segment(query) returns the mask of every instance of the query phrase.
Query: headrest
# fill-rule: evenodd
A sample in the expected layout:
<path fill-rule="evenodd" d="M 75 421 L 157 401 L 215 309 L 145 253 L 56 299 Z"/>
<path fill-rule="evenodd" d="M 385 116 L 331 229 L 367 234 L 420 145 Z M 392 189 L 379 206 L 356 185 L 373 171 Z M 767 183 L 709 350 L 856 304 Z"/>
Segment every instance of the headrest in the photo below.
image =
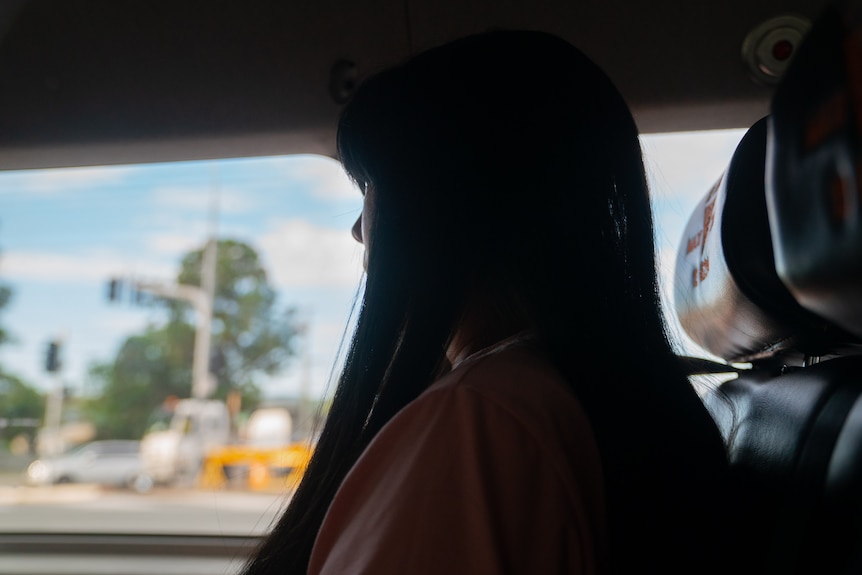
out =
<path fill-rule="evenodd" d="M 858 336 L 862 336 L 862 1 L 832 3 L 814 23 L 784 75 L 773 97 L 769 121 L 767 177 L 766 191 L 777 273 L 797 301 L 807 309 Z"/>
<path fill-rule="evenodd" d="M 826 323 L 804 309 L 796 302 L 775 271 L 764 185 L 768 118 L 763 118 L 751 127 L 739 143 L 724 174 L 696 207 L 687 225 L 677 255 L 675 271 L 674 304 L 680 323 L 692 340 L 711 353 L 729 362 L 747 362 L 784 353 L 805 353 L 808 346 L 822 339 Z"/>

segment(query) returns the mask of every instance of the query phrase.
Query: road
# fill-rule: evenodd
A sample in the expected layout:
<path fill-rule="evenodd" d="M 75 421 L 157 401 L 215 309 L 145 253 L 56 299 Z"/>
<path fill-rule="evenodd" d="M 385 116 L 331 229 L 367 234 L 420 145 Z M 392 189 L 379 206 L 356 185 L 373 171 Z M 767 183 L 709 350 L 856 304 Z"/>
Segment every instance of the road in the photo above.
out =
<path fill-rule="evenodd" d="M 14 486 L 0 486 L 0 532 L 41 532 L 45 531 L 87 533 L 192 533 L 224 535 L 239 535 L 258 534 L 266 532 L 287 501 L 284 495 L 241 491 L 157 490 L 144 494 L 102 488 L 90 485 L 60 485 L 44 487 Z"/>

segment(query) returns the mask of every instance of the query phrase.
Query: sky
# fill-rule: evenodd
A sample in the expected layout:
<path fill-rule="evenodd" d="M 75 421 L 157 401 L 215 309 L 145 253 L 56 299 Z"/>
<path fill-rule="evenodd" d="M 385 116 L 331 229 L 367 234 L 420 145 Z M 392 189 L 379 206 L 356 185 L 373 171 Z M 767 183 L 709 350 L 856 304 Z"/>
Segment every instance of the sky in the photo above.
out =
<path fill-rule="evenodd" d="M 361 209 L 361 197 L 334 159 L 307 155 L 143 165 L 0 172 L 0 280 L 14 289 L 13 300 L 0 317 L 0 322 L 15 338 L 14 343 L 0 347 L 0 366 L 44 390 L 56 382 L 43 368 L 48 341 L 62 340 L 63 383 L 86 394 L 88 368 L 92 363 L 110 361 L 125 338 L 160 318 L 156 310 L 126 301 L 108 302 L 107 283 L 113 277 L 169 284 L 175 279 L 182 254 L 201 247 L 210 233 L 249 243 L 257 250 L 279 296 L 280 305 L 295 307 L 309 327 L 302 361 L 294 361 L 284 372 L 260 382 L 265 397 L 295 396 L 304 391 L 319 398 L 325 391 L 361 280 L 362 247 L 351 238 L 350 229 Z M 745 130 L 648 135 L 641 138 L 652 192 L 664 293 L 671 293 L 675 253 L 691 211 L 723 172 Z M 671 315 L 669 324 L 683 352 L 709 356 L 688 340 Z"/>

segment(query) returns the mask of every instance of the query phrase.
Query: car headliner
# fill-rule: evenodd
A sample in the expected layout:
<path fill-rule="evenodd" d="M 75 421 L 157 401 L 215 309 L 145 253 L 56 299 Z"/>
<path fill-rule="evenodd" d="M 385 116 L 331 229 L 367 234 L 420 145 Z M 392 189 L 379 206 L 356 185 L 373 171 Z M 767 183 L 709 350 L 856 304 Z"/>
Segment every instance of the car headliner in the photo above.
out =
<path fill-rule="evenodd" d="M 421 49 L 470 33 L 495 28 L 543 29 L 564 36 L 582 49 L 607 71 L 630 103 L 642 133 L 748 127 L 767 112 L 771 89 L 754 81 L 740 54 L 745 35 L 770 17 L 791 14 L 814 19 L 826 2 L 819 0 L 726 0 L 722 2 L 593 0 L 322 0 L 311 2 L 145 0 L 7 0 L 0 4 L 0 169 L 11 169 L 305 153 L 334 154 L 334 134 L 340 99 L 360 79 Z"/>

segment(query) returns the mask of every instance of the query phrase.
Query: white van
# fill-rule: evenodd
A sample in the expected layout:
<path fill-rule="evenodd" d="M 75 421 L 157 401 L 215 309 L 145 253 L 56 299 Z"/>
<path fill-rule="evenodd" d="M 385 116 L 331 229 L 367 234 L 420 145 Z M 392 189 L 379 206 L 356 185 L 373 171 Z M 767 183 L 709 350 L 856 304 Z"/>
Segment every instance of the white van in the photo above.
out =
<path fill-rule="evenodd" d="M 189 484 L 194 481 L 208 452 L 229 442 L 230 435 L 230 416 L 226 405 L 222 400 L 182 399 L 177 402 L 168 429 L 148 431 L 141 440 L 141 455 L 146 475 L 156 484 Z"/>

